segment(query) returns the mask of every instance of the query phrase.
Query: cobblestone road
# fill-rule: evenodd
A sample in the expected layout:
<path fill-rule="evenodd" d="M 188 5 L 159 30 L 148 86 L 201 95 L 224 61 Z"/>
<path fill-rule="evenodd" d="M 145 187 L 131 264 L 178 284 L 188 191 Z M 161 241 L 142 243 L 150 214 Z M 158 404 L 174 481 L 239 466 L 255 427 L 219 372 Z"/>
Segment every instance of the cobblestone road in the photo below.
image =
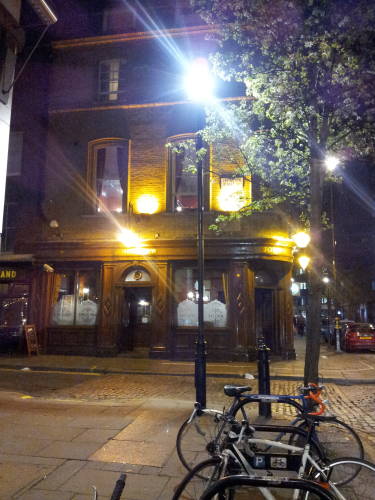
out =
<path fill-rule="evenodd" d="M 24 392 L 37 396 L 61 399 L 96 400 L 106 401 L 111 400 L 135 402 L 155 398 L 189 401 L 193 402 L 195 398 L 195 393 L 192 376 L 166 376 L 133 374 L 129 375 L 111 375 L 84 377 L 77 377 L 62 384 L 61 379 L 68 376 L 61 374 L 55 376 L 59 383 L 46 385 L 34 383 L 25 384 L 20 381 L 19 386 L 25 388 Z M 339 386 L 335 384 L 327 384 L 326 389 L 331 411 L 362 432 L 375 436 L 375 385 L 367 385 Z M 207 380 L 207 397 L 208 405 L 220 408 L 229 404 L 230 399 L 223 395 L 223 387 L 224 383 L 249 384 L 257 393 L 257 382 L 235 378 L 209 378 Z M 272 394 L 292 394 L 297 392 L 300 382 L 292 381 L 272 381 L 271 386 Z M 293 410 L 289 405 L 277 404 L 273 406 L 273 414 L 278 417 L 293 416 Z M 33 377 L 39 376 L 45 380 L 46 374 L 34 374 Z M 25 380 L 32 375 L 22 374 Z"/>

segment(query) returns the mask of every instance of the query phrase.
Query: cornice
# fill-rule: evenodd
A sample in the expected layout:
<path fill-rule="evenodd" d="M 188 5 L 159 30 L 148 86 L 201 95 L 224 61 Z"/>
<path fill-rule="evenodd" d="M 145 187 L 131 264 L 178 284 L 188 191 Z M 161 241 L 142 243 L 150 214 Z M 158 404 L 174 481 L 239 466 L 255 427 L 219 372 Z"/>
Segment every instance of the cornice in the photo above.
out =
<path fill-rule="evenodd" d="M 59 109 L 55 109 L 49 110 L 49 114 L 53 115 L 55 114 L 70 113 L 96 111 L 119 110 L 143 109 L 173 106 L 180 105 L 185 105 L 190 104 L 191 106 L 191 101 L 183 100 L 184 101 L 164 102 L 145 103 L 131 104 L 107 105 L 84 107 L 71 108 Z M 216 99 L 220 102 L 228 102 L 246 100 L 253 100 L 253 97 L 243 96 L 238 96 L 234 97 L 230 97 L 218 99 Z"/>
<path fill-rule="evenodd" d="M 52 47 L 57 50 L 63 49 L 87 47 L 132 42 L 130 41 L 144 40 L 158 38 L 173 38 L 187 36 L 192 36 L 205 35 L 216 31 L 216 26 L 210 26 L 205 25 L 199 26 L 178 28 L 140 32 L 115 34 L 92 37 L 87 37 L 64 40 L 56 41 L 52 43 Z"/>

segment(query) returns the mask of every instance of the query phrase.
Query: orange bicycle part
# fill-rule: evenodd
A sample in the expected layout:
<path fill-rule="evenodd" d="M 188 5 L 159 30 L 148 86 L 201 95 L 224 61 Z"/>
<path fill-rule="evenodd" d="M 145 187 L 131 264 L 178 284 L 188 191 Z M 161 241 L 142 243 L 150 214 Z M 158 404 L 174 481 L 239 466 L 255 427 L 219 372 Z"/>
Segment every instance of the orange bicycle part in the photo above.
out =
<path fill-rule="evenodd" d="M 308 399 L 312 399 L 314 402 L 318 404 L 319 410 L 315 412 L 309 412 L 308 415 L 317 416 L 322 415 L 325 411 L 326 407 L 323 401 L 320 397 L 320 395 L 322 391 L 322 389 L 316 389 L 317 391 L 315 394 L 313 391 L 309 391 L 309 394 L 304 398 Z M 317 384 L 311 383 L 310 382 L 309 386 L 313 386 L 317 388 L 318 388 Z"/>

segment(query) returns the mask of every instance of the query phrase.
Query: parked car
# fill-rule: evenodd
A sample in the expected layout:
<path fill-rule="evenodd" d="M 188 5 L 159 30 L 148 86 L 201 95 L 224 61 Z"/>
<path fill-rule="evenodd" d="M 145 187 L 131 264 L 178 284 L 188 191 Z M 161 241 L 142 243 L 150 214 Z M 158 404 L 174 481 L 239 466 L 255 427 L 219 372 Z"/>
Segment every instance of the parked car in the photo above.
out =
<path fill-rule="evenodd" d="M 328 337 L 328 341 L 330 345 L 336 345 L 336 331 L 335 329 L 336 325 L 334 320 L 330 325 Z M 344 319 L 339 321 L 340 333 L 340 337 L 341 337 L 343 333 L 349 325 L 353 324 L 356 322 L 353 320 L 348 319 Z"/>
<path fill-rule="evenodd" d="M 369 323 L 348 323 L 343 329 L 341 335 L 341 348 L 347 352 L 351 352 L 355 350 L 370 349 L 375 350 L 375 326 Z"/>

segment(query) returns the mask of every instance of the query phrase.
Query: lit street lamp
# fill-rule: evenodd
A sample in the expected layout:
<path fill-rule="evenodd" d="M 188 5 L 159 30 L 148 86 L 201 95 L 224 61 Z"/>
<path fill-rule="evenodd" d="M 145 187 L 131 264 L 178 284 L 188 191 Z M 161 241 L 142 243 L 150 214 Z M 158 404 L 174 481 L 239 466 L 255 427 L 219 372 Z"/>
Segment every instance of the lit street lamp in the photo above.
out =
<path fill-rule="evenodd" d="M 196 401 L 200 404 L 203 409 L 206 405 L 206 343 L 204 331 L 204 225 L 204 189 L 203 160 L 201 155 L 196 154 L 197 183 L 197 240 L 198 250 L 197 254 L 198 266 L 198 333 L 196 341 L 195 374 Z M 185 79 L 185 89 L 190 100 L 203 103 L 208 101 L 212 97 L 213 87 L 213 81 L 210 74 L 207 60 L 203 58 L 199 58 L 193 61 L 186 74 Z M 198 113 L 197 128 L 199 132 L 205 126 L 203 111 L 199 110 Z M 201 134 L 197 134 L 195 145 L 197 154 L 202 149 L 203 143 Z"/>
<path fill-rule="evenodd" d="M 330 215 L 331 237 L 331 254 L 332 276 L 332 280 L 331 293 L 328 306 L 329 310 L 329 318 L 335 318 L 335 324 L 334 331 L 336 338 L 336 351 L 341 353 L 340 341 L 339 336 L 340 332 L 337 326 L 336 316 L 337 300 L 337 282 L 336 259 L 336 246 L 335 223 L 335 215 L 334 182 L 331 180 L 329 188 L 329 201 Z M 340 166 L 340 162 L 339 158 L 333 155 L 327 155 L 325 159 L 325 167 L 331 174 Z"/>

